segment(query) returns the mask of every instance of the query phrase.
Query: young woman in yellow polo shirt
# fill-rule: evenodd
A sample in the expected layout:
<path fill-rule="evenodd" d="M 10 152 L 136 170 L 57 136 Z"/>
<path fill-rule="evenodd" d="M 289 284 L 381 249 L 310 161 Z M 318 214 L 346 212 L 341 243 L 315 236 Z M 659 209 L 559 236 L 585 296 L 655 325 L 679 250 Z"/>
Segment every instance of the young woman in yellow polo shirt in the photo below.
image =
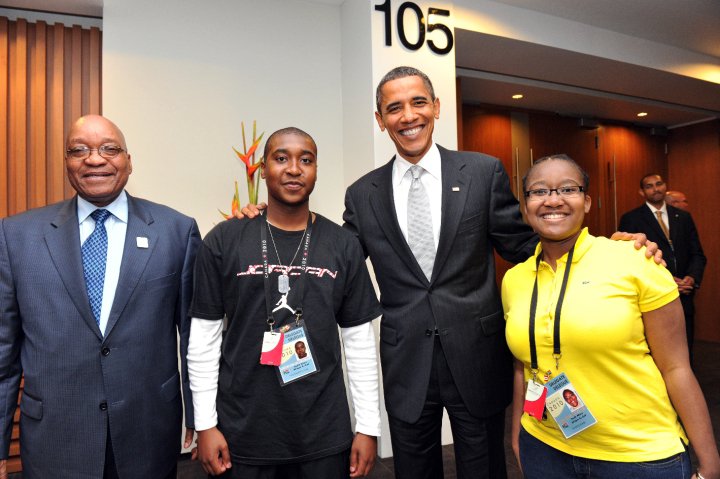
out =
<path fill-rule="evenodd" d="M 535 256 L 511 269 L 503 279 L 502 294 L 507 323 L 506 334 L 508 344 L 515 357 L 515 392 L 513 404 L 513 446 L 526 478 L 649 479 L 720 479 L 720 462 L 706 403 L 689 363 L 682 309 L 679 302 L 677 286 L 668 271 L 634 249 L 631 243 L 591 236 L 581 224 L 591 205 L 587 174 L 566 154 L 539 159 L 523 179 L 527 221 L 541 238 Z M 697 471 L 692 471 L 687 447 L 689 438 L 700 462 Z"/>

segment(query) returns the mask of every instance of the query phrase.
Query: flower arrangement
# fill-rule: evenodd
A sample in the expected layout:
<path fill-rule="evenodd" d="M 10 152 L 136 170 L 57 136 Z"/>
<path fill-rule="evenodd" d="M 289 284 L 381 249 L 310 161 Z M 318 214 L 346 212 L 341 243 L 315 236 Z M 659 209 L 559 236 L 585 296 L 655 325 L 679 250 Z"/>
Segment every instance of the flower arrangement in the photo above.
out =
<path fill-rule="evenodd" d="M 241 126 L 243 145 L 243 153 L 234 147 L 232 149 L 245 166 L 249 201 L 252 204 L 258 204 L 259 185 L 260 175 L 256 175 L 257 170 L 259 169 L 264 159 L 262 156 L 256 162 L 256 151 L 262 139 L 264 132 L 257 138 L 256 131 L 256 121 L 253 121 L 252 142 L 249 150 L 247 147 L 244 122 L 241 122 Z M 238 182 L 235 180 L 235 192 L 231 204 L 231 211 L 228 215 L 220 210 L 218 210 L 225 219 L 233 218 L 240 208 L 240 204 L 238 188 Z"/>

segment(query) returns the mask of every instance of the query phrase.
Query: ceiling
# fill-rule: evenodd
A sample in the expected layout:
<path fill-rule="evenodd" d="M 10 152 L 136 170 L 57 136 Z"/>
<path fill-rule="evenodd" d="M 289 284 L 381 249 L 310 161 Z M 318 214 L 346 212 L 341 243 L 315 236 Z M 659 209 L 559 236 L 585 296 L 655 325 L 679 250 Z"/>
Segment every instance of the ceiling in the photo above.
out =
<path fill-rule="evenodd" d="M 477 104 L 493 104 L 515 108 L 553 112 L 562 115 L 615 120 L 650 126 L 673 127 L 720 117 L 720 85 L 669 73 L 560 49 L 456 29 L 456 58 L 463 102 Z M 715 57 L 720 61 L 720 0 L 493 0 L 498 3 L 530 10 Z M 102 18 L 103 0 L 1 0 L 3 7 L 26 9 Z M 338 5 L 350 0 L 313 0 L 317 2 Z M 514 93 L 523 93 L 524 99 L 517 101 L 510 98 Z M 649 115 L 641 119 L 636 116 L 641 110 Z"/>

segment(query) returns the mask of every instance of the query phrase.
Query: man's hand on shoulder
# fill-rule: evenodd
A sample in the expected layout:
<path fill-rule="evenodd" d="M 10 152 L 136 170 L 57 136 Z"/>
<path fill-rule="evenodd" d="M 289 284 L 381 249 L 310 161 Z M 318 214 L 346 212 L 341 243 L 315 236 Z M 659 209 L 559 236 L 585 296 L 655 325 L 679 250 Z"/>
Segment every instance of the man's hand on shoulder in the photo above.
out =
<path fill-rule="evenodd" d="M 219 475 L 225 472 L 232 467 L 228 446 L 223 434 L 215 427 L 198 432 L 197 445 L 197 457 L 206 473 L 213 475 Z"/>
<path fill-rule="evenodd" d="M 235 212 L 235 217 L 239 219 L 246 217 L 250 218 L 254 218 L 260 214 L 262 210 L 267 208 L 267 203 L 260 203 L 256 205 L 249 203 L 240 210 Z"/>
<path fill-rule="evenodd" d="M 648 240 L 646 235 L 642 233 L 633 233 L 619 232 L 620 231 L 614 233 L 610 238 L 611 240 L 622 241 L 634 241 L 634 248 L 640 250 L 644 245 L 646 249 L 645 254 L 647 258 L 653 258 L 656 263 L 661 265 L 666 266 L 662 253 L 657 244 Z"/>
<path fill-rule="evenodd" d="M 8 460 L 4 459 L 0 461 L 0 479 L 7 479 L 8 476 L 7 471 L 7 461 Z"/>
<path fill-rule="evenodd" d="M 377 437 L 367 435 L 360 433 L 356 433 L 355 437 L 352 444 L 350 459 L 350 477 L 364 477 L 368 475 L 374 466 L 376 460 L 377 446 Z"/>

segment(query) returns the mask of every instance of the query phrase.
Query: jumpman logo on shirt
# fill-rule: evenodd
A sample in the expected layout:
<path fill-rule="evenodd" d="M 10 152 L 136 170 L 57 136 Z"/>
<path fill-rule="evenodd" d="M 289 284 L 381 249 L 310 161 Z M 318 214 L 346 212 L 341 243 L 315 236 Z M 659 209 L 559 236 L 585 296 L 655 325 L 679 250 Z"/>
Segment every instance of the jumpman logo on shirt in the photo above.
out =
<path fill-rule="evenodd" d="M 287 309 L 292 313 L 290 314 L 295 314 L 295 310 L 294 310 L 288 305 L 287 301 L 287 297 L 289 293 L 289 290 L 288 293 L 282 294 L 282 295 L 280 299 L 276 304 L 277 307 L 271 311 L 274 313 L 282 309 Z"/>

